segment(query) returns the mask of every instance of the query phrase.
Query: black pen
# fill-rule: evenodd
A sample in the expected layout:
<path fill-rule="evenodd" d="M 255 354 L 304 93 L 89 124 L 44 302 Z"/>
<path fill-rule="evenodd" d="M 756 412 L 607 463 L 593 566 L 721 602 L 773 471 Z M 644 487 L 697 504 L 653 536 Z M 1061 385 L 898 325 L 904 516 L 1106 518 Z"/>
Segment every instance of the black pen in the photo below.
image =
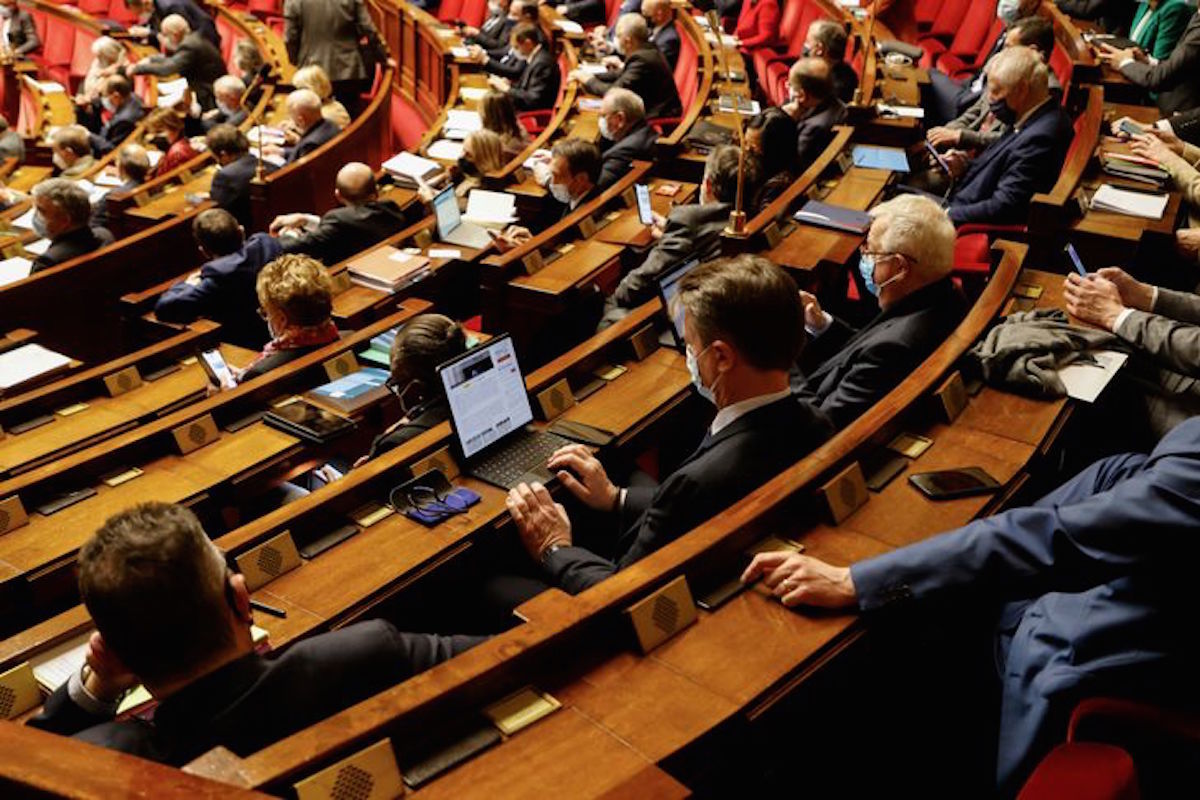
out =
<path fill-rule="evenodd" d="M 269 605 L 253 599 L 249 600 L 251 608 L 279 618 L 286 618 L 287 614 L 286 610 Z"/>

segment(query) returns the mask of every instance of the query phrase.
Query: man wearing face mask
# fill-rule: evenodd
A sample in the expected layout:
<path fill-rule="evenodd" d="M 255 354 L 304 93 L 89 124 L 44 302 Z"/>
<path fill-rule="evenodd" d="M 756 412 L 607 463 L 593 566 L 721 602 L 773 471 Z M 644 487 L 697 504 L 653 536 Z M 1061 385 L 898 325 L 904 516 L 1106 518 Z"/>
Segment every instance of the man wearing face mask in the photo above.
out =
<path fill-rule="evenodd" d="M 115 75 L 105 80 L 100 100 L 103 108 L 111 114 L 108 122 L 104 123 L 97 134 L 91 135 L 91 142 L 94 154 L 103 156 L 122 143 L 131 133 L 145 114 L 145 109 L 140 99 L 133 91 L 132 83 L 123 76 Z"/>
<path fill-rule="evenodd" d="M 538 28 L 532 24 L 523 22 L 514 26 L 510 42 L 515 55 L 525 63 L 518 79 L 511 79 L 492 74 L 488 80 L 489 86 L 495 90 L 508 93 L 518 110 L 552 109 L 556 103 L 561 82 L 561 74 L 555 57 L 542 43 Z"/>
<path fill-rule="evenodd" d="M 835 96 L 829 63 L 824 58 L 808 57 L 797 60 L 789 72 L 789 102 L 782 107 L 797 122 L 797 154 L 796 169 L 801 172 L 818 157 L 832 139 L 832 128 L 844 120 L 847 112 L 845 104 Z"/>
<path fill-rule="evenodd" d="M 227 71 L 220 51 L 200 33 L 192 30 L 187 20 L 181 15 L 174 14 L 163 19 L 160 31 L 160 43 L 165 54 L 151 56 L 127 68 L 127 75 L 147 74 L 162 77 L 177 75 L 185 79 L 202 109 L 209 110 L 215 107 L 213 83 Z"/>
<path fill-rule="evenodd" d="M 213 84 L 216 107 L 203 115 L 202 126 L 206 132 L 218 125 L 225 124 L 240 126 L 246 119 L 249 113 L 241 100 L 246 91 L 246 84 L 239 78 L 233 75 L 224 75 Z"/>
<path fill-rule="evenodd" d="M 807 58 L 812 57 L 824 59 L 829 66 L 834 95 L 845 104 L 851 102 L 858 85 L 858 77 L 853 67 L 845 61 L 845 53 L 848 41 L 846 30 L 842 24 L 831 20 L 819 19 L 810 24 L 803 46 L 802 55 Z"/>
<path fill-rule="evenodd" d="M 599 179 L 601 166 L 600 152 L 594 144 L 580 139 L 566 138 L 558 141 L 552 149 L 549 170 L 549 182 L 547 187 L 554 200 L 562 206 L 561 216 L 564 217 L 599 194 L 596 183 Z"/>
<path fill-rule="evenodd" d="M 569 79 L 578 82 L 588 93 L 601 96 L 610 88 L 628 88 L 642 98 L 647 116 L 651 118 L 679 116 L 682 112 L 682 106 L 672 72 L 663 55 L 653 43 L 649 42 L 649 31 L 645 17 L 639 13 L 620 16 L 616 26 L 617 52 L 625 58 L 618 72 L 614 69 L 599 75 L 592 75 L 581 69 L 570 72 Z"/>
<path fill-rule="evenodd" d="M 38 236 L 50 241 L 50 246 L 34 261 L 32 272 L 37 272 L 95 251 L 114 242 L 112 234 L 106 229 L 89 227 L 92 210 L 88 193 L 73 181 L 61 178 L 51 178 L 38 183 L 31 192 L 35 210 L 33 229 Z"/>
<path fill-rule="evenodd" d="M 462 26 L 460 30 L 466 44 L 478 46 L 488 51 L 507 47 L 511 31 L 518 19 L 512 12 L 510 0 L 488 0 L 488 16 L 479 28 L 468 25 Z"/>
<path fill-rule="evenodd" d="M 580 503 L 611 518 L 611 528 L 594 531 L 592 549 L 577 545 L 570 515 L 541 484 L 521 484 L 509 493 L 507 505 L 527 552 L 539 568 L 537 578 L 499 582 L 494 593 L 500 601 L 519 602 L 548 584 L 576 594 L 657 550 L 710 519 L 818 447 L 833 433 L 829 420 L 810 403 L 791 394 L 787 371 L 803 347 L 802 310 L 796 285 L 784 271 L 761 257 L 745 255 L 702 264 L 682 279 L 678 296 L 683 312 L 688 365 L 696 391 L 716 406 L 716 415 L 695 452 L 657 486 L 616 487 L 588 448 L 573 444 L 554 453 L 548 463 L 566 490 Z"/>
<path fill-rule="evenodd" d="M 966 302 L 951 280 L 955 231 L 944 209 L 924 196 L 902 195 L 871 209 L 872 223 L 860 254 L 859 269 L 865 290 L 878 298 L 880 313 L 859 331 L 824 311 L 814 294 L 800 292 L 805 314 L 804 325 L 812 339 L 791 377 L 793 390 L 819 407 L 840 430 L 855 420 L 900 383 L 943 342 L 965 316 Z"/>
<path fill-rule="evenodd" d="M 1008 47 L 989 62 L 987 90 L 993 116 L 1010 129 L 973 159 L 960 150 L 949 151 L 944 158 L 958 181 L 949 198 L 949 216 L 956 225 L 974 222 L 1003 224 L 1027 222 L 1028 205 L 1034 193 L 1048 191 L 1056 180 L 1073 137 L 1071 118 L 1050 97 L 1047 67 L 1035 51 L 1025 46 Z"/>
<path fill-rule="evenodd" d="M 41 44 L 32 15 L 27 11 L 19 8 L 16 0 L 0 0 L 0 43 L 12 58 L 20 59 L 40 48 Z"/>
<path fill-rule="evenodd" d="M 90 134 L 82 125 L 70 125 L 56 129 L 49 137 L 53 165 L 58 171 L 58 177 L 77 180 L 93 168 L 95 162 L 92 153 Z"/>
<path fill-rule="evenodd" d="M 657 133 L 646 124 L 643 100 L 630 90 L 622 88 L 611 88 L 605 94 L 599 114 L 599 123 L 603 146 L 601 172 L 597 187 L 600 192 L 609 187 L 628 172 L 634 160 L 654 161 L 656 154 Z"/>

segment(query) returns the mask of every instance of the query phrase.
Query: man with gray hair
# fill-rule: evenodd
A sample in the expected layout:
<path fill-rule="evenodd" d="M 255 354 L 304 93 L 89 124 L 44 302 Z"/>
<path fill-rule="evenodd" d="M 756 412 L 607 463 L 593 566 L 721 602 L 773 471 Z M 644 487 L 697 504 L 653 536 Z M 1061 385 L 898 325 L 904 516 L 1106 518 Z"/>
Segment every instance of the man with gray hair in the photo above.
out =
<path fill-rule="evenodd" d="M 628 89 L 615 87 L 605 93 L 599 114 L 602 150 L 601 174 L 597 186 L 601 191 L 609 187 L 628 172 L 634 160 L 655 160 L 658 135 L 645 121 L 645 107 L 641 98 Z"/>
<path fill-rule="evenodd" d="M 290 163 L 301 158 L 337 136 L 340 130 L 334 123 L 324 118 L 322 114 L 322 99 L 309 89 L 297 89 L 287 96 L 286 107 L 290 122 L 298 135 L 297 140 L 288 146 L 269 145 L 263 149 L 267 155 L 282 155 L 286 163 Z"/>
<path fill-rule="evenodd" d="M 113 242 L 113 236 L 107 229 L 89 227 L 92 210 L 88 193 L 71 179 L 51 178 L 34 186 L 32 193 L 35 209 L 33 228 L 39 236 L 50 241 L 49 248 L 34 261 L 33 272 L 48 268 L 97 250 Z"/>
<path fill-rule="evenodd" d="M 207 111 L 215 106 L 213 83 L 227 71 L 220 51 L 200 33 L 192 31 L 187 19 L 179 14 L 172 14 L 164 19 L 159 30 L 159 40 L 165 54 L 151 56 L 128 68 L 127 75 L 147 74 L 162 77 L 176 75 L 185 78 L 201 108 Z"/>
<path fill-rule="evenodd" d="M 127 144 L 118 151 L 116 163 L 120 185 L 98 197 L 93 203 L 90 224 L 92 228 L 106 228 L 108 224 L 108 213 L 107 196 L 112 192 L 123 194 L 133 191 L 144 182 L 151 169 L 149 158 L 145 148 L 137 144 Z"/>
<path fill-rule="evenodd" d="M 651 118 L 680 116 L 682 112 L 682 106 L 672 71 L 662 53 L 649 39 L 649 29 L 645 18 L 639 12 L 620 16 L 616 26 L 616 50 L 624 59 L 618 70 L 614 61 L 608 71 L 599 75 L 592 75 L 581 69 L 574 69 L 568 77 L 577 82 L 590 94 L 603 96 L 611 87 L 628 88 L 641 97 L 644 103 L 646 115 Z"/>
<path fill-rule="evenodd" d="M 858 77 L 853 67 L 845 61 L 845 56 L 848 40 L 846 31 L 842 23 L 826 19 L 818 19 L 810 24 L 803 45 L 802 54 L 806 57 L 821 58 L 828 63 L 835 95 L 844 103 L 851 102 L 858 85 Z"/>
<path fill-rule="evenodd" d="M 1055 183 L 1073 136 L 1071 119 L 1052 99 L 1049 92 L 1048 69 L 1036 52 L 1027 46 L 1007 47 L 988 62 L 986 91 L 992 114 L 1010 129 L 973 159 L 960 149 L 946 152 L 945 159 L 957 183 L 950 197 L 949 217 L 957 225 L 974 222 L 1007 224 L 1027 222 L 1028 205 L 1034 193 L 1048 191 Z"/>
<path fill-rule="evenodd" d="M 59 171 L 58 177 L 73 179 L 80 178 L 94 166 L 94 161 L 89 132 L 81 125 L 75 124 L 61 127 L 52 131 L 48 137 L 54 167 Z"/>
<path fill-rule="evenodd" d="M 216 108 L 203 114 L 202 126 L 206 132 L 221 124 L 240 126 L 247 118 L 248 112 L 242 101 L 247 87 L 243 80 L 236 76 L 227 74 L 220 77 L 213 84 Z"/>
<path fill-rule="evenodd" d="M 940 345 L 963 318 L 967 304 L 950 280 L 956 232 L 946 213 L 936 202 L 919 195 L 902 195 L 871 209 L 872 223 L 859 257 L 860 286 L 879 299 L 880 313 L 860 331 L 824 311 L 815 295 L 801 291 L 805 314 L 804 326 L 813 340 L 790 377 L 794 391 L 811 399 L 841 430 L 887 394 Z"/>

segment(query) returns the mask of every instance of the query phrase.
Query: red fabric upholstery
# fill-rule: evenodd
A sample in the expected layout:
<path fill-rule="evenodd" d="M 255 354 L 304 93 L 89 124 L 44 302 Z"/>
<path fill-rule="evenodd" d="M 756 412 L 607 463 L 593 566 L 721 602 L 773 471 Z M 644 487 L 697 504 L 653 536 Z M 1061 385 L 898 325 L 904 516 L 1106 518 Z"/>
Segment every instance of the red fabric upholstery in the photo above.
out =
<path fill-rule="evenodd" d="M 941 7 L 944 0 L 917 0 L 914 11 L 914 16 L 919 26 L 926 27 L 931 26 Z"/>
<path fill-rule="evenodd" d="M 124 0 L 110 0 L 108 9 L 107 18 L 121 23 L 126 26 L 133 24 L 137 18 L 135 13 L 126 6 Z"/>
<path fill-rule="evenodd" d="M 1062 46 L 1056 41 L 1050 57 L 1049 66 L 1054 73 L 1063 88 L 1063 97 L 1065 102 L 1069 91 L 1073 74 L 1073 62 Z"/>
<path fill-rule="evenodd" d="M 444 22 L 460 19 L 461 12 L 463 4 L 463 0 L 442 0 L 437 11 L 437 18 Z"/>
<path fill-rule="evenodd" d="M 984 233 L 969 233 L 965 235 L 960 235 L 956 237 L 954 255 L 954 272 L 959 273 L 983 274 L 987 275 L 990 271 L 990 244 L 988 235 Z"/>
<path fill-rule="evenodd" d="M 392 135 L 392 149 L 394 153 L 403 150 L 413 150 L 420 142 L 426 130 L 426 126 L 416 108 L 409 103 L 400 93 L 393 91 L 391 95 L 390 112 L 390 127 Z"/>
<path fill-rule="evenodd" d="M 103 17 L 107 16 L 109 5 L 109 0 L 77 0 L 76 5 L 82 11 L 92 16 Z"/>
<path fill-rule="evenodd" d="M 1109 745 L 1093 743 L 1064 743 L 1055 748 L 1038 766 L 1018 795 L 1018 800 L 1058 800 L 1065 797 L 1074 800 L 1140 800 L 1136 771 L 1132 758 L 1122 749 Z"/>
<path fill-rule="evenodd" d="M 1200 715 L 1168 709 L 1127 700 L 1108 698 L 1090 698 L 1080 702 L 1074 711 L 1069 723 L 1067 737 L 1068 742 L 1076 742 L 1080 737 L 1080 729 L 1085 727 L 1091 722 L 1100 718 L 1114 719 L 1131 728 L 1149 729 L 1200 744 Z"/>
<path fill-rule="evenodd" d="M 283 12 L 283 4 L 282 0 L 249 0 L 246 4 L 246 10 L 251 13 L 260 17 L 281 16 Z"/>
<path fill-rule="evenodd" d="M 974 0 L 970 5 L 948 48 L 948 52 L 964 57 L 974 57 L 979 53 L 996 17 L 996 2 L 992 0 Z"/>
<path fill-rule="evenodd" d="M 46 32 L 40 54 L 35 54 L 34 58 L 40 63 L 47 66 L 62 66 L 67 67 L 71 64 L 75 38 L 76 27 L 68 22 L 57 17 L 47 16 L 46 21 Z"/>
<path fill-rule="evenodd" d="M 947 41 L 951 40 L 960 26 L 973 0 L 944 0 L 931 26 L 930 35 L 937 38 L 941 38 Z"/>
<path fill-rule="evenodd" d="M 699 70 L 698 53 L 693 42 L 684 32 L 680 31 L 680 54 L 674 72 L 674 78 L 683 108 L 687 110 L 695 100 L 699 87 Z"/>
<path fill-rule="evenodd" d="M 487 0 L 463 0 L 460 14 L 460 18 L 467 24 L 478 28 L 486 18 L 487 14 Z"/>
<path fill-rule="evenodd" d="M 75 29 L 75 35 L 72 55 L 69 72 L 72 83 L 69 89 L 74 90 L 77 84 L 82 82 L 82 78 L 86 75 L 92 60 L 91 48 L 94 41 L 98 38 L 96 34 L 86 29 L 80 27 Z"/>

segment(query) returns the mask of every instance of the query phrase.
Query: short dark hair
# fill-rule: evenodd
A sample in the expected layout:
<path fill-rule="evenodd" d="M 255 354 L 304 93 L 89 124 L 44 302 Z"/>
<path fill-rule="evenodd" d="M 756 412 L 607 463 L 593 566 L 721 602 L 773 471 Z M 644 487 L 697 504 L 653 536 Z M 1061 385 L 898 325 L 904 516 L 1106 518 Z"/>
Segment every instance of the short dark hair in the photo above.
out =
<path fill-rule="evenodd" d="M 738 147 L 731 145 L 723 145 L 714 148 L 707 158 L 704 177 L 711 181 L 714 198 L 717 202 L 732 203 L 736 202 L 740 151 Z M 747 200 L 755 195 L 758 190 L 761 179 L 760 172 L 756 159 L 746 158 L 743 169 L 743 198 Z"/>
<path fill-rule="evenodd" d="M 752 366 L 764 370 L 789 370 L 803 347 L 803 312 L 796 284 L 786 272 L 765 258 L 747 254 L 712 261 L 695 268 L 681 280 L 679 298 L 695 332 L 705 346 L 718 339 L 727 342 Z"/>
<path fill-rule="evenodd" d="M 535 34 L 540 39 L 540 35 L 537 31 L 537 25 L 539 21 L 539 5 L 537 0 L 526 0 L 522 5 L 518 14 L 519 19 L 527 20 L 535 29 Z"/>
<path fill-rule="evenodd" d="M 225 256 L 238 251 L 244 245 L 244 235 L 236 219 L 228 211 L 221 209 L 209 209 L 200 213 L 193 222 L 193 235 L 199 245 L 212 255 L 218 257 Z"/>
<path fill-rule="evenodd" d="M 1017 20 L 1012 27 L 1017 31 L 1018 44 L 1036 48 L 1048 62 L 1054 46 L 1054 31 L 1052 22 L 1048 19 L 1039 15 L 1032 15 Z"/>
<path fill-rule="evenodd" d="M 840 60 L 844 58 L 848 42 L 847 32 L 843 24 L 831 20 L 819 19 L 810 24 L 810 32 L 814 35 L 815 39 L 824 45 L 826 57 L 835 60 Z"/>
<path fill-rule="evenodd" d="M 175 504 L 152 502 L 141 504 L 109 518 L 79 552 L 79 586 L 81 597 L 106 644 L 131 671 L 145 681 L 156 682 L 181 678 L 233 644 L 233 634 L 226 620 L 230 612 L 226 590 L 226 567 L 211 545 L 196 516 L 190 510 Z"/>
<path fill-rule="evenodd" d="M 527 22 L 522 22 L 515 25 L 512 31 L 511 36 L 514 40 L 539 42 L 540 38 L 537 26 Z M 538 6 L 534 5 L 535 13 Z"/>
<path fill-rule="evenodd" d="M 583 173 L 587 175 L 594 186 L 600 178 L 602 161 L 600 151 L 594 143 L 574 138 L 565 138 L 559 140 L 552 148 L 552 156 L 564 158 L 569 171 L 573 175 Z"/>
<path fill-rule="evenodd" d="M 208 149 L 214 156 L 233 155 L 243 155 L 249 151 L 249 142 L 246 134 L 235 126 L 227 123 L 223 123 L 215 126 L 206 133 L 206 141 Z"/>
<path fill-rule="evenodd" d="M 780 107 L 770 107 L 748 120 L 748 129 L 761 130 L 762 157 L 761 161 L 762 171 L 771 176 L 790 171 L 795 167 L 798 135 L 796 121 Z"/>
<path fill-rule="evenodd" d="M 437 366 L 467 351 L 466 334 L 462 326 L 454 320 L 443 315 L 430 313 L 416 316 L 397 333 L 390 350 L 391 381 L 400 389 L 410 380 L 421 380 L 425 386 L 427 395 L 431 393 L 440 395 L 443 387 L 437 375 Z"/>
<path fill-rule="evenodd" d="M 104 83 L 104 91 L 110 93 L 114 92 L 118 94 L 123 98 L 127 98 L 132 94 L 133 88 L 132 84 L 129 79 L 121 75 L 112 75 Z"/>

